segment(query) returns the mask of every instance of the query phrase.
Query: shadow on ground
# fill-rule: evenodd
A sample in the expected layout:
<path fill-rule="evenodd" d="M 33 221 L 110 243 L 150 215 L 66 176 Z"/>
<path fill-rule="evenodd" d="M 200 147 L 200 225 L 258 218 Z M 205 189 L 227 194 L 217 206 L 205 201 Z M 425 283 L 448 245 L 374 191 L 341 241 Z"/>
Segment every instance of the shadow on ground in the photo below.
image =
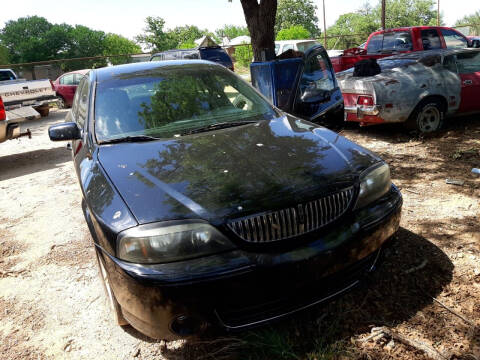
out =
<path fill-rule="evenodd" d="M 393 326 L 410 319 L 432 301 L 452 279 L 453 266 L 448 257 L 436 246 L 424 238 L 405 229 L 401 228 L 384 252 L 383 260 L 378 268 L 360 287 L 328 304 L 305 311 L 290 318 L 267 327 L 237 334 L 215 334 L 197 341 L 187 341 L 182 347 L 175 349 L 164 348 L 162 354 L 168 359 L 234 358 L 243 359 L 263 359 L 322 358 L 331 351 L 334 356 L 339 342 L 343 342 L 356 334 L 368 331 L 371 326 Z"/>
<path fill-rule="evenodd" d="M 47 170 L 58 167 L 59 164 L 71 161 L 71 152 L 62 146 L 49 149 L 45 149 L 26 152 L 4 156 L 0 156 L 0 168 L 2 171 L 0 174 L 0 181 L 6 180 L 41 171 Z"/>

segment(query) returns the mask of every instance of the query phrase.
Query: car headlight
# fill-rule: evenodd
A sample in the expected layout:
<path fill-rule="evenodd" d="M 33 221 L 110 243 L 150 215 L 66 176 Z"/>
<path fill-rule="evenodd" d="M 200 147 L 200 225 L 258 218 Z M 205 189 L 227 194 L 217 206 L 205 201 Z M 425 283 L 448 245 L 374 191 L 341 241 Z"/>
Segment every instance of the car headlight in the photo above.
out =
<path fill-rule="evenodd" d="M 209 224 L 195 221 L 196 222 L 172 222 L 142 225 L 124 231 L 119 234 L 117 238 L 117 256 L 121 259 L 130 262 L 143 264 L 172 262 L 216 253 L 228 250 L 234 247 L 226 237 L 222 235 L 219 231 Z"/>
<path fill-rule="evenodd" d="M 363 207 L 371 203 L 385 194 L 390 190 L 391 184 L 390 171 L 389 167 L 385 162 L 380 165 L 376 165 L 369 168 L 363 172 L 360 178 L 360 189 L 355 209 Z"/>

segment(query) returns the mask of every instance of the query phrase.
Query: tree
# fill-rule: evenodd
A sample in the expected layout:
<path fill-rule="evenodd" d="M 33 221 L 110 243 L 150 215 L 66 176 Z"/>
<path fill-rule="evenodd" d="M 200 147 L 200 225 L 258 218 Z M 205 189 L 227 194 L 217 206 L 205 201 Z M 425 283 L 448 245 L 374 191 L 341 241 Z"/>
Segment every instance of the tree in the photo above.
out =
<path fill-rule="evenodd" d="M 436 25 L 437 12 L 436 9 L 436 0 L 389 0 L 387 4 L 386 17 L 386 28 L 392 28 L 409 26 Z M 375 10 L 379 19 L 380 18 L 381 10 L 381 5 L 380 3 Z"/>
<path fill-rule="evenodd" d="M 195 47 L 194 41 L 199 38 L 201 38 L 204 34 L 208 33 L 208 30 L 200 30 L 197 26 L 191 25 L 186 25 L 184 26 L 178 26 L 171 30 L 167 32 L 169 35 L 176 43 L 175 47 L 183 46 L 181 48 L 188 48 L 185 46 L 194 45 L 191 47 Z"/>
<path fill-rule="evenodd" d="M 306 30 L 303 26 L 299 25 L 294 25 L 289 28 L 283 29 L 278 32 L 276 39 L 279 40 L 297 40 L 306 39 L 310 38 L 310 34 L 308 30 Z"/>
<path fill-rule="evenodd" d="M 111 55 L 132 54 L 141 52 L 141 47 L 133 41 L 130 40 L 120 35 L 109 33 L 105 35 L 103 55 Z M 126 63 L 129 61 L 129 57 L 111 57 L 110 62 L 114 65 Z"/>
<path fill-rule="evenodd" d="M 469 28 L 469 35 L 480 35 L 480 11 L 476 11 L 476 12 L 470 15 L 468 15 L 458 20 L 455 24 L 456 26 L 461 25 L 472 24 Z"/>
<path fill-rule="evenodd" d="M 347 35 L 344 37 L 334 38 L 330 38 L 327 45 L 329 49 L 345 49 L 357 46 L 364 42 L 370 33 L 380 28 L 380 19 L 373 8 L 368 3 L 355 12 L 345 14 L 341 15 L 334 25 L 327 29 L 328 36 L 339 35 Z"/>
<path fill-rule="evenodd" d="M 9 64 L 10 62 L 9 58 L 9 54 L 8 49 L 4 46 L 0 44 L 0 65 Z"/>
<path fill-rule="evenodd" d="M 317 7 L 312 0 L 279 0 L 278 3 L 275 28 L 275 33 L 279 33 L 282 29 L 286 29 L 296 25 L 300 25 L 310 33 L 306 38 L 314 38 L 319 37 L 321 32 L 318 26 L 318 19 L 316 15 L 316 11 Z"/>
<path fill-rule="evenodd" d="M 175 48 L 178 44 L 174 38 L 168 32 L 164 30 L 165 22 L 162 18 L 158 17 L 150 17 L 150 16 L 145 19 L 146 27 L 144 30 L 144 34 L 139 35 L 135 38 L 137 42 L 142 43 L 145 47 L 153 52 L 163 51 Z"/>
<path fill-rule="evenodd" d="M 247 27 L 231 25 L 225 25 L 221 28 L 219 28 L 215 30 L 215 34 L 218 39 L 220 40 L 226 37 L 230 40 L 239 36 L 249 35 L 249 32 Z"/>
<path fill-rule="evenodd" d="M 242 7 L 244 11 L 245 18 L 250 35 L 253 49 L 253 53 L 255 61 L 270 60 L 275 59 L 274 30 L 277 7 L 277 0 L 241 0 Z"/>
<path fill-rule="evenodd" d="M 52 59 L 56 57 L 58 51 L 65 47 L 64 40 L 52 41 L 59 29 L 62 25 L 55 26 L 48 22 L 45 18 L 36 16 L 26 17 L 15 20 L 8 21 L 0 33 L 0 39 L 3 45 L 8 49 L 10 60 L 15 63 L 22 62 L 28 62 Z"/>

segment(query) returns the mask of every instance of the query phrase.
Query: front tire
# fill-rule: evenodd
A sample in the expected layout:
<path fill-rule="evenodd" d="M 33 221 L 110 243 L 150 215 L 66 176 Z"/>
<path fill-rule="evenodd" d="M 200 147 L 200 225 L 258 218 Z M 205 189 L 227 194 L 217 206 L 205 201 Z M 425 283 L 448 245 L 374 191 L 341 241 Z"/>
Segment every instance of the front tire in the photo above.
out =
<path fill-rule="evenodd" d="M 439 130 L 443 126 L 444 116 L 444 112 L 443 107 L 440 101 L 433 99 L 421 102 L 415 109 L 407 122 L 407 128 L 414 129 L 421 133 L 431 133 Z"/>
<path fill-rule="evenodd" d="M 97 250 L 95 250 L 96 255 L 99 268 L 99 274 L 102 281 L 105 292 L 113 318 L 115 324 L 121 326 L 125 326 L 129 324 L 123 316 L 122 310 L 120 305 L 116 299 L 114 294 L 111 288 L 109 279 L 108 274 Z"/>

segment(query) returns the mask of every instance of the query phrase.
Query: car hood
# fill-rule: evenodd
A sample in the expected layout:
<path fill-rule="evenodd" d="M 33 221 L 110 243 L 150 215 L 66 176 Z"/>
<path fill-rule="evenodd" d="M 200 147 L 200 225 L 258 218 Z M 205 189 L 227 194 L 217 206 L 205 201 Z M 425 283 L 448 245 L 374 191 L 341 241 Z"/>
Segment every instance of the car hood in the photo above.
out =
<path fill-rule="evenodd" d="M 288 116 L 282 116 L 273 120 L 266 120 L 256 123 L 180 137 L 173 139 L 139 143 L 120 143 L 100 146 L 98 156 L 101 164 L 139 223 L 190 218 L 201 218 L 218 225 L 228 219 L 268 210 L 281 208 L 320 197 L 325 194 L 354 184 L 360 172 L 380 160 L 377 156 L 331 131 L 306 121 Z"/>

